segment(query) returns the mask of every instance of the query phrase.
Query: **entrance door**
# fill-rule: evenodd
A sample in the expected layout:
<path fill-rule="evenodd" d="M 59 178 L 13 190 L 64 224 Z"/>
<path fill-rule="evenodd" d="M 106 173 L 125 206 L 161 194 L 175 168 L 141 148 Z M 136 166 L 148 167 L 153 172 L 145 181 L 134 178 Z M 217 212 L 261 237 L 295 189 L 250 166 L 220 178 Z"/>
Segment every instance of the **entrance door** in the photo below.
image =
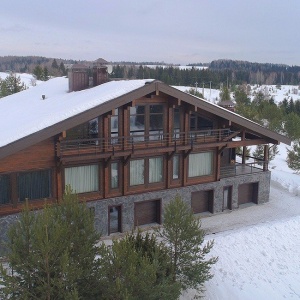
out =
<path fill-rule="evenodd" d="M 230 186 L 226 187 L 224 187 L 223 194 L 223 211 L 227 209 L 232 209 L 232 204 L 231 206 L 232 200 L 232 187 Z"/>
<path fill-rule="evenodd" d="M 121 222 L 121 205 L 119 206 L 113 206 L 109 207 L 109 217 L 108 215 L 109 224 L 108 233 L 110 234 L 120 232 L 122 231 Z"/>

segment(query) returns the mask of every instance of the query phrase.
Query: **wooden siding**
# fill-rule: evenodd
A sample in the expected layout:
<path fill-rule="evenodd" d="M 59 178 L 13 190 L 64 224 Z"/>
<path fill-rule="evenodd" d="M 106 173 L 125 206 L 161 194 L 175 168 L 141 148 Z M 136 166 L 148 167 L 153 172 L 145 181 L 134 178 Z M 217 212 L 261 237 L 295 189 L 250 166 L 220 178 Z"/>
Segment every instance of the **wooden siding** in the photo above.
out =
<path fill-rule="evenodd" d="M 46 140 L 29 147 L 17 153 L 11 155 L 0 160 L 0 173 L 7 172 L 16 172 L 32 170 L 53 168 L 56 166 L 55 145 L 54 138 L 50 138 Z"/>

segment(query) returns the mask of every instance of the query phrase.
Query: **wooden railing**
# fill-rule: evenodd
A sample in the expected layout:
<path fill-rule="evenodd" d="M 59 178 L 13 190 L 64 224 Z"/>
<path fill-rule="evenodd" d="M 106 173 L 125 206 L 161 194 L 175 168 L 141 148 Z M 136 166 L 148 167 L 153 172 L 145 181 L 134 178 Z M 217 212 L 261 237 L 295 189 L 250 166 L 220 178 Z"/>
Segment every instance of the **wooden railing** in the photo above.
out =
<path fill-rule="evenodd" d="M 196 145 L 203 143 L 210 143 L 219 142 L 226 139 L 232 132 L 228 129 L 218 129 L 214 130 L 191 131 L 187 133 L 179 132 L 172 134 L 167 134 L 157 131 L 148 135 L 144 135 L 138 132 L 126 137 L 122 137 L 98 138 L 83 139 L 69 140 L 65 139 L 57 143 L 57 153 L 58 157 L 62 158 L 66 156 L 77 156 L 90 154 L 96 154 L 120 151 L 133 151 L 136 149 L 142 149 L 166 147 L 188 146 L 192 148 Z"/>

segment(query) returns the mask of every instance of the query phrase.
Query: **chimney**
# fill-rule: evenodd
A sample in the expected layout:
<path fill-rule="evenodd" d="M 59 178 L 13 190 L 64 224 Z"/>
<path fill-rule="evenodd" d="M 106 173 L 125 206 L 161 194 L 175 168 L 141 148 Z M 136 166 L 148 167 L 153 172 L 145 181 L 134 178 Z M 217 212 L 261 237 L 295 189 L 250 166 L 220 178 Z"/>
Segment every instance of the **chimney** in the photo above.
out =
<path fill-rule="evenodd" d="M 235 104 L 234 102 L 230 100 L 225 100 L 227 101 L 221 101 L 217 104 L 220 106 L 230 111 L 235 112 Z"/>
<path fill-rule="evenodd" d="M 68 73 L 69 83 L 69 92 L 76 91 L 78 91 L 86 89 L 89 87 L 89 81 L 88 68 L 86 65 L 80 64 L 74 64 Z"/>
<path fill-rule="evenodd" d="M 108 62 L 105 60 L 101 58 L 99 58 L 94 62 L 93 71 L 93 85 L 94 87 L 104 83 L 108 81 L 108 73 L 107 66 Z"/>

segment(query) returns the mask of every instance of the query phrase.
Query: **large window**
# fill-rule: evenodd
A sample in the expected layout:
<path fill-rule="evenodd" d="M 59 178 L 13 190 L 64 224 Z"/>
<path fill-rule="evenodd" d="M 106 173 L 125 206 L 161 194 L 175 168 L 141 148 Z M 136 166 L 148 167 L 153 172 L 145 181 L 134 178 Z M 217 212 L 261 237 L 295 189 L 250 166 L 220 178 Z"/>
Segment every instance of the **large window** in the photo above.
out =
<path fill-rule="evenodd" d="M 135 140 L 139 141 L 143 141 L 144 140 L 145 130 L 145 106 L 141 105 L 133 107 L 130 108 L 130 134 L 134 136 L 135 136 Z"/>
<path fill-rule="evenodd" d="M 204 152 L 200 153 L 193 153 L 189 155 L 188 170 L 188 177 L 192 177 L 203 176 L 212 174 L 213 154 L 213 152 Z"/>
<path fill-rule="evenodd" d="M 131 160 L 130 163 L 130 186 L 140 185 L 145 184 L 149 184 L 161 182 L 163 181 L 163 157 L 153 157 L 151 158 L 139 159 Z"/>
<path fill-rule="evenodd" d="M 144 159 L 140 159 L 136 160 L 131 160 L 130 163 L 130 185 L 133 186 L 137 185 L 144 184 L 144 168 L 145 166 Z"/>
<path fill-rule="evenodd" d="M 116 142 L 118 141 L 117 136 L 118 138 L 118 109 L 115 109 L 114 111 L 114 115 L 110 116 L 110 130 L 112 139 L 112 143 Z"/>
<path fill-rule="evenodd" d="M 0 204 L 5 204 L 9 203 L 11 199 L 10 198 L 10 179 L 9 175 L 0 175 Z"/>
<path fill-rule="evenodd" d="M 86 139 L 97 138 L 98 136 L 98 118 L 94 118 L 96 119 L 90 120 L 91 121 L 79 125 L 68 130 L 67 129 L 66 135 L 67 139 Z"/>
<path fill-rule="evenodd" d="M 180 112 L 179 108 L 174 108 L 173 113 L 173 130 L 174 136 L 175 138 L 179 138 L 180 136 L 179 134 L 181 129 L 180 124 Z"/>
<path fill-rule="evenodd" d="M 163 158 L 161 157 L 156 157 L 154 158 L 149 158 L 149 183 L 161 182 L 163 178 Z"/>
<path fill-rule="evenodd" d="M 163 132 L 163 119 L 164 121 L 163 105 L 159 104 L 155 104 L 151 105 L 140 105 L 130 108 L 130 135 L 134 136 L 134 141 L 144 141 L 146 135 L 146 139 L 155 140 L 160 139 Z"/>
<path fill-rule="evenodd" d="M 35 199 L 51 198 L 51 170 L 41 170 L 39 171 L 19 173 L 18 176 L 18 189 L 19 201 L 24 201 L 26 198 L 30 200 Z"/>
<path fill-rule="evenodd" d="M 179 163 L 180 159 L 179 155 L 174 155 L 173 158 L 173 163 L 172 161 L 173 167 L 173 178 L 174 180 L 179 179 Z"/>
<path fill-rule="evenodd" d="M 119 169 L 118 162 L 112 162 L 111 165 L 111 171 L 110 169 L 111 175 L 111 188 L 114 189 L 119 187 Z"/>
<path fill-rule="evenodd" d="M 98 165 L 88 165 L 86 166 L 82 166 L 66 168 L 65 171 L 65 185 L 70 185 L 73 191 L 74 192 L 78 193 L 82 193 L 98 191 L 99 189 L 99 176 Z"/>
<path fill-rule="evenodd" d="M 194 113 L 193 112 L 190 116 L 190 131 L 210 130 L 213 129 L 213 122 L 210 120 L 198 114 Z"/>

